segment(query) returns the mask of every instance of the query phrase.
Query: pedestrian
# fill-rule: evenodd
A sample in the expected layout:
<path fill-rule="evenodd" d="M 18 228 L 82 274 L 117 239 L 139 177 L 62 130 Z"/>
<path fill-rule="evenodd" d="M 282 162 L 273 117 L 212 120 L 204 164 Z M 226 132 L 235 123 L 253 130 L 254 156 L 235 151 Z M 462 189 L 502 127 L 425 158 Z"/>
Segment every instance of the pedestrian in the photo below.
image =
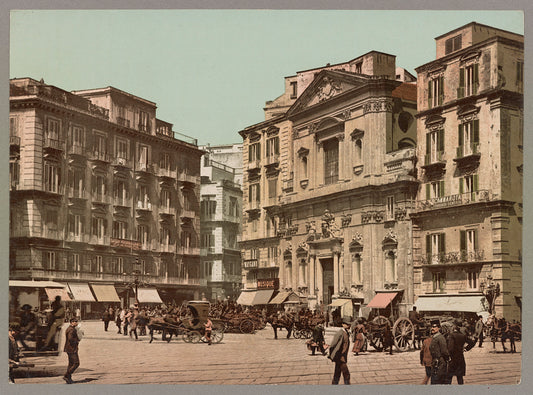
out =
<path fill-rule="evenodd" d="M 335 364 L 334 375 L 333 374 L 332 384 L 336 386 L 339 382 L 341 374 L 342 373 L 344 380 L 344 384 L 349 385 L 350 383 L 350 373 L 347 364 L 347 360 L 350 340 L 349 339 L 349 329 L 351 325 L 350 320 L 345 317 L 342 322 L 342 329 L 336 332 L 329 348 L 330 352 L 328 358 L 332 360 Z"/>
<path fill-rule="evenodd" d="M 478 347 L 482 347 L 484 336 L 484 330 L 483 317 L 480 315 L 478 315 L 477 320 L 475 324 L 475 335 L 479 343 Z"/>
<path fill-rule="evenodd" d="M 418 331 L 419 333 L 420 321 L 420 315 L 417 311 L 417 307 L 413 305 L 412 311 L 409 312 L 409 320 L 412 322 L 415 329 L 415 335 Z M 420 337 L 416 335 L 414 340 L 413 345 L 415 349 L 420 349 L 421 347 L 420 341 Z"/>
<path fill-rule="evenodd" d="M 19 364 L 19 357 L 20 357 L 18 345 L 16 339 L 16 331 L 14 326 L 9 325 L 8 335 L 9 341 L 9 355 L 8 359 L 9 367 L 9 382 L 14 384 L 14 370 Z"/>
<path fill-rule="evenodd" d="M 360 318 L 356 321 L 357 323 L 352 331 L 354 344 L 353 345 L 352 351 L 356 356 L 363 350 L 366 337 L 366 328 L 364 324 L 364 318 Z"/>
<path fill-rule="evenodd" d="M 451 384 L 453 376 L 457 376 L 457 383 L 460 385 L 464 384 L 463 378 L 466 373 L 466 363 L 464 357 L 464 348 L 466 341 L 466 336 L 460 331 L 461 321 L 457 320 L 454 327 L 453 332 L 448 335 L 447 341 L 447 345 L 450 357 L 450 360 L 448 364 L 448 374 L 447 383 Z"/>
<path fill-rule="evenodd" d="M 78 306 L 75 311 L 75 317 L 79 319 L 77 320 L 81 320 L 81 310 Z"/>
<path fill-rule="evenodd" d="M 425 367 L 425 376 L 422 382 L 422 385 L 427 385 L 431 377 L 432 369 L 432 358 L 430 350 L 430 345 L 432 340 L 432 336 L 427 336 L 424 340 L 421 346 L 420 355 L 420 361 L 421 365 Z"/>
<path fill-rule="evenodd" d="M 132 313 L 131 309 L 125 309 L 125 312 L 123 322 L 123 335 L 126 336 L 128 335 L 128 328 L 130 319 L 132 315 Z"/>
<path fill-rule="evenodd" d="M 437 320 L 431 322 L 431 328 L 432 340 L 430 346 L 430 351 L 432 359 L 431 385 L 440 384 L 447 384 L 447 362 L 449 359 L 449 354 L 446 342 L 446 340 L 440 330 L 440 322 Z"/>
<path fill-rule="evenodd" d="M 61 298 L 58 294 L 51 306 L 52 310 L 50 318 L 48 333 L 44 345 L 40 350 L 44 351 L 52 349 L 52 342 L 55 337 L 56 333 L 60 329 L 64 322 L 65 314 L 65 310 L 61 302 Z"/>
<path fill-rule="evenodd" d="M 313 344 L 311 345 L 312 355 L 316 355 L 315 354 L 316 349 L 318 349 L 324 356 L 326 353 L 324 346 L 325 341 L 324 336 L 324 330 L 323 325 L 319 323 L 313 329 L 312 336 L 312 340 Z"/>
<path fill-rule="evenodd" d="M 209 346 L 210 345 L 212 344 L 211 336 L 212 332 L 212 322 L 208 317 L 207 320 L 205 324 L 204 323 L 205 329 L 205 337 Z"/>
<path fill-rule="evenodd" d="M 102 316 L 102 320 L 104 323 L 104 331 L 108 331 L 109 322 L 111 319 L 109 315 L 109 309 L 107 308 L 106 307 Z"/>
<path fill-rule="evenodd" d="M 383 334 L 383 346 L 385 353 L 389 348 L 389 354 L 392 355 L 393 353 L 393 349 L 394 341 L 392 332 L 391 327 L 389 321 L 386 321 Z"/>
<path fill-rule="evenodd" d="M 22 307 L 22 312 L 20 316 L 20 330 L 17 335 L 17 339 L 25 350 L 29 350 L 31 348 L 25 343 L 26 337 L 33 338 L 37 329 L 37 319 L 35 315 L 32 310 L 32 306 L 28 304 L 24 304 Z"/>
<path fill-rule="evenodd" d="M 132 313 L 129 318 L 129 324 L 130 328 L 129 333 L 130 338 L 132 338 L 132 334 L 136 335 L 135 336 L 135 340 L 138 340 L 137 326 L 138 324 L 139 315 L 138 308 L 134 308 L 133 310 L 132 308 Z"/>
<path fill-rule="evenodd" d="M 78 347 L 80 340 L 76 328 L 78 324 L 78 318 L 71 318 L 70 325 L 66 331 L 66 339 L 64 349 L 68 356 L 68 365 L 67 370 L 63 378 L 67 384 L 73 384 L 72 375 L 77 368 L 79 367 L 80 363 L 78 353 Z"/>
<path fill-rule="evenodd" d="M 115 322 L 117 329 L 118 329 L 117 334 L 121 334 L 122 333 L 121 328 L 122 320 L 121 316 L 123 316 L 123 309 L 117 309 L 116 313 L 116 317 Z"/>

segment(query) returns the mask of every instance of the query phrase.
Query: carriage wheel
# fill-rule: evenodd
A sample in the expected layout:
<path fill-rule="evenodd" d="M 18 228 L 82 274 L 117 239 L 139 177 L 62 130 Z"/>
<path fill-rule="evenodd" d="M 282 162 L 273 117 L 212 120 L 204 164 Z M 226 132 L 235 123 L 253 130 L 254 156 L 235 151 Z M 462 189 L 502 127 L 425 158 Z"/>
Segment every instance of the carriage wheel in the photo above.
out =
<path fill-rule="evenodd" d="M 302 338 L 308 339 L 312 338 L 312 335 L 313 333 L 311 329 L 304 329 L 302 332 Z"/>
<path fill-rule="evenodd" d="M 293 329 L 292 334 L 295 339 L 299 339 L 302 338 L 302 332 L 298 329 Z"/>
<path fill-rule="evenodd" d="M 372 321 L 374 324 L 379 325 L 385 325 L 388 321 L 388 319 L 386 317 L 379 315 L 380 316 L 376 316 Z"/>
<path fill-rule="evenodd" d="M 370 343 L 376 351 L 381 352 L 383 349 L 383 338 L 381 333 L 377 333 L 370 336 L 369 337 L 369 341 Z"/>
<path fill-rule="evenodd" d="M 248 319 L 243 319 L 245 320 L 242 320 L 239 326 L 240 332 L 246 334 L 255 332 L 254 331 L 254 322 Z"/>
<path fill-rule="evenodd" d="M 397 320 L 394 325 L 392 331 L 395 345 L 397 349 L 401 351 L 405 351 L 413 345 L 415 336 L 414 326 L 411 321 L 407 318 L 404 317 Z"/>
<path fill-rule="evenodd" d="M 223 339 L 224 335 L 224 331 L 220 329 L 215 329 L 212 331 L 211 338 L 212 342 L 215 343 L 220 343 Z"/>
<path fill-rule="evenodd" d="M 188 343 L 197 343 L 201 340 L 202 336 L 199 331 L 192 331 L 185 333 L 183 336 L 183 340 Z"/>

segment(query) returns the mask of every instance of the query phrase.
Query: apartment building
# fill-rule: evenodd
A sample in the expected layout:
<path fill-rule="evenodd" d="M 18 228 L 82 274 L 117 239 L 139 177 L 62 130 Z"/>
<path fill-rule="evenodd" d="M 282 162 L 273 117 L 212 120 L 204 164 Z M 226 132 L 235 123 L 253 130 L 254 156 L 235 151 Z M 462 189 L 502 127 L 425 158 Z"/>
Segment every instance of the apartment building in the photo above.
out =
<path fill-rule="evenodd" d="M 238 244 L 241 232 L 242 202 L 242 193 L 241 184 L 237 181 L 242 178 L 242 157 L 242 151 L 239 147 L 223 146 L 205 147 L 205 153 L 202 159 L 200 197 L 201 212 L 200 235 L 200 251 L 203 275 L 207 282 L 207 299 L 215 301 L 230 300 L 236 300 L 239 295 L 241 287 L 241 256 Z M 237 168 L 229 166 L 221 161 L 236 165 Z"/>
<path fill-rule="evenodd" d="M 347 62 L 298 72 L 293 76 L 285 77 L 285 92 L 279 97 L 265 104 L 265 121 L 248 127 L 239 132 L 243 139 L 243 233 L 241 245 L 244 287 L 254 300 L 253 291 L 292 290 L 307 298 L 310 307 L 334 303 L 345 304 L 346 299 L 351 300 L 343 309 L 346 315 L 367 315 L 373 302 L 390 313 L 405 313 L 414 300 L 411 246 L 411 225 L 408 215 L 414 204 L 418 186 L 415 172 L 416 150 L 416 84 L 396 81 L 396 74 L 405 79 L 406 74 L 397 72 L 394 55 L 373 51 Z"/>
<path fill-rule="evenodd" d="M 131 285 L 136 279 L 142 290 L 155 289 L 166 303 L 199 298 L 207 285 L 200 269 L 199 239 L 200 221 L 199 201 L 200 185 L 200 158 L 203 152 L 198 149 L 196 140 L 172 131 L 172 124 L 156 118 L 156 104 L 150 101 L 112 87 L 71 92 L 28 78 L 10 80 L 10 278 L 16 280 L 51 280 L 82 287 L 103 285 L 112 295 L 115 289 L 122 303 L 128 304 L 133 296 Z M 110 298 L 118 302 L 117 295 Z"/>
<path fill-rule="evenodd" d="M 524 43 L 523 36 L 473 22 L 436 38 L 436 59 L 415 69 L 418 74 L 418 128 L 417 168 L 421 187 L 418 194 L 416 208 L 411 214 L 413 235 L 414 288 L 418 298 L 416 304 L 423 309 L 446 309 L 447 304 L 461 309 L 482 303 L 486 310 L 510 320 L 519 320 L 521 312 L 522 262 L 522 209 Z"/>

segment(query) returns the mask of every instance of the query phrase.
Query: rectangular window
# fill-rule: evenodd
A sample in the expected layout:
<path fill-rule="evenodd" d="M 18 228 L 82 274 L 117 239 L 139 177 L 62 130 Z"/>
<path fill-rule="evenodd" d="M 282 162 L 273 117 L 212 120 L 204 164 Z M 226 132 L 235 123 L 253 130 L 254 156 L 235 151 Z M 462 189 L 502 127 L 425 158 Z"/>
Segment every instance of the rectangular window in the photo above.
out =
<path fill-rule="evenodd" d="M 94 198 L 95 198 L 99 200 L 103 199 L 104 196 L 106 196 L 107 190 L 106 177 L 103 175 L 98 175 L 93 175 L 92 180 L 92 189 Z"/>
<path fill-rule="evenodd" d="M 524 79 L 524 61 L 517 60 L 517 70 L 516 79 L 517 83 L 523 83 Z"/>
<path fill-rule="evenodd" d="M 45 268 L 48 270 L 55 270 L 56 268 L 56 253 L 53 251 L 49 251 L 45 252 Z"/>
<path fill-rule="evenodd" d="M 17 118 L 15 117 L 10 117 L 10 136 L 18 136 L 18 125 Z"/>
<path fill-rule="evenodd" d="M 277 178 L 270 178 L 272 179 L 268 179 L 268 194 L 269 200 L 274 199 L 277 197 Z"/>
<path fill-rule="evenodd" d="M 169 209 L 171 208 L 171 194 L 170 190 L 166 189 L 162 189 L 161 192 L 161 198 L 160 196 L 161 202 L 161 207 L 168 210 Z"/>
<path fill-rule="evenodd" d="M 277 258 L 278 256 L 278 247 L 276 246 L 270 246 L 268 249 L 268 258 Z"/>
<path fill-rule="evenodd" d="M 72 268 L 74 272 L 80 272 L 81 270 L 80 255 L 75 253 L 72 257 L 73 268 Z"/>
<path fill-rule="evenodd" d="M 215 200 L 211 200 L 207 199 L 209 200 L 204 200 L 201 202 L 201 206 L 202 214 L 207 217 L 210 217 L 216 214 L 216 209 L 217 203 Z"/>
<path fill-rule="evenodd" d="M 255 183 L 257 184 L 253 184 L 249 185 L 249 194 L 248 199 L 249 197 L 249 202 L 260 202 L 260 187 L 259 183 Z"/>
<path fill-rule="evenodd" d="M 440 129 L 442 130 L 433 131 L 426 134 L 426 147 L 425 164 L 427 165 L 443 161 L 444 159 L 444 130 Z"/>
<path fill-rule="evenodd" d="M 387 199 L 387 205 L 386 214 L 387 220 L 393 220 L 394 218 L 394 206 L 395 208 L 394 200 L 394 196 L 388 196 Z"/>
<path fill-rule="evenodd" d="M 148 249 L 149 236 L 148 227 L 144 225 L 138 225 L 137 228 L 137 241 L 141 244 L 143 249 Z"/>
<path fill-rule="evenodd" d="M 443 263 L 443 260 L 445 252 L 445 233 L 436 233 L 434 234 L 426 234 L 426 255 L 428 264 L 436 264 Z"/>
<path fill-rule="evenodd" d="M 47 133 L 46 137 L 52 140 L 58 141 L 60 138 L 60 123 L 58 120 L 52 119 L 48 119 L 47 126 Z"/>
<path fill-rule="evenodd" d="M 230 197 L 229 202 L 229 215 L 235 217 L 239 216 L 238 215 L 238 205 L 237 198 L 233 197 Z"/>
<path fill-rule="evenodd" d="M 171 166 L 171 164 L 170 155 L 167 153 L 163 153 L 161 156 L 160 163 L 160 167 L 161 169 L 170 170 Z"/>
<path fill-rule="evenodd" d="M 473 201 L 475 201 L 478 189 L 478 174 L 473 174 L 459 179 L 459 194 L 470 194 L 469 198 Z"/>
<path fill-rule="evenodd" d="M 445 272 L 436 272 L 432 274 L 433 290 L 433 292 L 437 293 L 441 293 L 445 291 L 445 289 L 446 277 Z"/>
<path fill-rule="evenodd" d="M 46 161 L 44 165 L 44 187 L 46 191 L 56 193 L 60 193 L 61 175 L 61 169 L 59 164 L 51 162 Z"/>
<path fill-rule="evenodd" d="M 439 76 L 429 80 L 428 83 L 428 104 L 429 108 L 437 107 L 443 104 L 444 96 L 444 76 Z"/>
<path fill-rule="evenodd" d="M 104 270 L 103 257 L 98 255 L 95 258 L 96 268 L 96 272 L 99 273 L 103 273 Z"/>
<path fill-rule="evenodd" d="M 120 221 L 114 221 L 113 224 L 113 233 L 112 237 L 114 238 L 121 239 L 128 239 L 128 225 L 126 222 Z"/>
<path fill-rule="evenodd" d="M 119 139 L 117 137 L 116 144 L 116 152 L 117 158 L 127 160 L 128 158 L 128 142 L 127 140 Z"/>
<path fill-rule="evenodd" d="M 148 168 L 149 160 L 149 150 L 148 146 L 140 145 L 139 148 L 139 170 L 144 170 L 145 172 Z"/>
<path fill-rule="evenodd" d="M 19 183 L 20 177 L 20 166 L 18 160 L 11 160 L 10 158 L 10 188 L 14 190 Z"/>
<path fill-rule="evenodd" d="M 467 97 L 472 95 L 477 94 L 478 89 L 479 85 L 478 70 L 478 64 L 474 64 L 460 69 L 458 94 L 458 98 Z"/>
<path fill-rule="evenodd" d="M 214 247 L 215 245 L 215 238 L 214 234 L 210 233 L 203 233 L 201 237 L 201 247 L 205 248 Z"/>
<path fill-rule="evenodd" d="M 291 82 L 290 83 L 290 98 L 293 99 L 297 98 L 297 82 L 295 81 Z"/>
<path fill-rule="evenodd" d="M 261 148 L 260 143 L 254 143 L 249 145 L 249 159 L 248 157 L 249 162 L 259 161 L 261 157 Z"/>
<path fill-rule="evenodd" d="M 355 64 L 355 73 L 360 74 L 362 74 L 362 68 L 363 62 L 359 62 Z"/>
<path fill-rule="evenodd" d="M 83 216 L 82 216 L 78 214 L 70 214 L 68 220 L 68 229 L 69 233 L 73 236 L 80 237 L 83 232 Z"/>
<path fill-rule="evenodd" d="M 254 248 L 250 249 L 250 259 L 259 259 L 259 249 L 257 248 Z"/>
<path fill-rule="evenodd" d="M 325 172 L 324 177 L 324 181 L 326 185 L 333 184 L 338 182 L 339 174 L 339 143 L 337 139 L 332 139 L 323 143 L 324 153 L 324 168 Z"/>
<path fill-rule="evenodd" d="M 149 209 L 151 208 L 150 203 L 148 192 L 148 189 L 146 185 L 139 185 L 138 194 L 138 208 Z"/>
<path fill-rule="evenodd" d="M 464 123 L 460 124 L 458 130 L 458 142 L 457 157 L 459 158 L 471 155 L 479 152 L 478 148 L 479 144 L 479 120 L 474 120 Z"/>
<path fill-rule="evenodd" d="M 160 243 L 164 246 L 169 246 L 171 243 L 171 233 L 169 228 L 164 227 L 161 229 L 160 238 Z"/>
<path fill-rule="evenodd" d="M 460 247 L 461 261 L 466 262 L 475 261 L 477 258 L 477 249 L 478 251 L 477 243 L 478 245 L 477 236 L 477 232 L 474 228 L 470 230 L 460 230 Z"/>
<path fill-rule="evenodd" d="M 104 218 L 93 218 L 92 221 L 92 235 L 96 236 L 99 240 L 103 239 L 107 234 L 107 220 Z"/>
<path fill-rule="evenodd" d="M 440 181 L 431 182 L 426 184 L 426 200 L 437 199 L 445 196 L 445 193 L 444 180 L 440 180 Z"/>
<path fill-rule="evenodd" d="M 76 147 L 80 147 L 83 148 L 84 146 L 84 130 L 82 127 L 74 126 L 72 128 L 71 144 Z"/>
<path fill-rule="evenodd" d="M 266 153 L 267 158 L 275 158 L 277 159 L 279 155 L 279 139 L 278 137 L 274 137 L 267 140 Z"/>
<path fill-rule="evenodd" d="M 144 132 L 148 132 L 149 130 L 149 114 L 146 112 L 141 110 L 140 112 L 139 110 L 139 130 Z"/>
<path fill-rule="evenodd" d="M 476 272 L 467 272 L 467 285 L 469 290 L 478 290 L 478 273 Z"/>
<path fill-rule="evenodd" d="M 99 133 L 97 133 L 96 135 L 95 133 L 94 151 L 99 154 L 103 154 L 103 155 L 107 154 L 107 136 Z"/>
<path fill-rule="evenodd" d="M 462 37 L 463 36 L 459 35 L 453 37 L 446 40 L 445 43 L 445 55 L 450 54 L 448 53 L 454 52 L 462 48 Z"/>

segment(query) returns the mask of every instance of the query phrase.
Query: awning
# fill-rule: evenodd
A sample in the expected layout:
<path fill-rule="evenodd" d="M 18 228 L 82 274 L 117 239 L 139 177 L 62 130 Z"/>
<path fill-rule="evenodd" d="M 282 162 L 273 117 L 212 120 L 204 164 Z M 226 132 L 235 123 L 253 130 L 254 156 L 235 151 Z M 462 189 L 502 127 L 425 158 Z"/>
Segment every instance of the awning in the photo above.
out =
<path fill-rule="evenodd" d="M 268 304 L 271 298 L 274 291 L 275 290 L 258 290 L 253 300 L 252 305 L 263 305 Z"/>
<path fill-rule="evenodd" d="M 121 302 L 118 296 L 114 286 L 109 284 L 90 284 L 91 287 L 95 295 L 98 302 Z"/>
<path fill-rule="evenodd" d="M 398 294 L 397 292 L 392 292 L 394 293 L 377 293 L 372 300 L 368 303 L 367 307 L 372 308 L 386 308 Z"/>
<path fill-rule="evenodd" d="M 351 302 L 351 299 L 336 299 L 330 304 L 328 305 L 332 307 L 343 306 L 348 303 Z"/>
<path fill-rule="evenodd" d="M 236 302 L 237 304 L 244 305 L 252 305 L 252 303 L 256 293 L 256 291 L 242 291 L 240 295 Z"/>
<path fill-rule="evenodd" d="M 159 294 L 155 288 L 139 288 L 138 291 L 138 301 L 141 303 L 157 303 L 162 304 L 163 302 L 160 297 Z"/>
<path fill-rule="evenodd" d="M 55 300 L 56 296 L 60 296 L 62 301 L 70 301 L 71 299 L 68 293 L 66 288 L 45 288 L 45 291 L 48 297 L 51 301 Z"/>
<path fill-rule="evenodd" d="M 82 302 L 94 302 L 95 300 L 93 295 L 87 283 L 68 283 L 69 288 L 72 295 L 75 301 Z"/>
<path fill-rule="evenodd" d="M 432 311 L 441 312 L 445 311 L 456 312 L 470 312 L 479 313 L 487 311 L 486 300 L 485 296 L 481 295 L 451 295 L 431 296 L 419 296 L 415 304 L 418 311 Z"/>
<path fill-rule="evenodd" d="M 281 291 L 283 292 L 279 292 L 268 304 L 280 304 L 284 303 L 291 293 L 290 291 Z"/>
<path fill-rule="evenodd" d="M 9 286 L 12 287 L 27 287 L 31 288 L 35 287 L 40 288 L 64 288 L 67 286 L 64 284 L 52 281 L 40 281 L 18 280 L 9 280 Z"/>

